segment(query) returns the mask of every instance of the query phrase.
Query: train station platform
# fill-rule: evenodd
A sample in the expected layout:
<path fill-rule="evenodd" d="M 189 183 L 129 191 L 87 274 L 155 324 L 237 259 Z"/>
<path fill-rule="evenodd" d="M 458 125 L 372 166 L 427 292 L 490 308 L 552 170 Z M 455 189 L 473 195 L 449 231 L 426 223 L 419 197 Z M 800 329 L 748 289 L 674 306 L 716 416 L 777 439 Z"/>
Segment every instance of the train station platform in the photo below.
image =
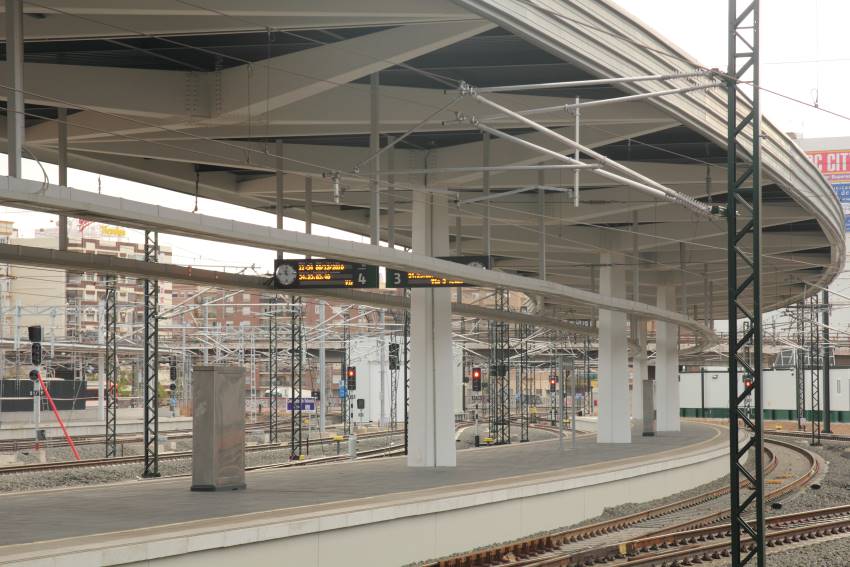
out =
<path fill-rule="evenodd" d="M 291 565 L 333 565 L 348 564 L 399 565 L 436 557 L 571 524 L 599 515 L 605 507 L 624 503 L 649 501 L 714 480 L 727 472 L 728 439 L 725 428 L 709 424 L 683 423 L 682 432 L 643 437 L 636 433 L 630 445 L 598 445 L 593 436 L 580 437 L 574 450 L 567 436 L 564 452 L 559 451 L 557 439 L 459 451 L 457 468 L 409 469 L 403 457 L 252 472 L 247 475 L 248 490 L 210 493 L 189 492 L 190 478 L 150 480 L 91 487 L 0 495 L 5 527 L 0 532 L 0 565 L 45 566 L 133 565 L 184 566 L 252 565 L 278 556 Z"/>

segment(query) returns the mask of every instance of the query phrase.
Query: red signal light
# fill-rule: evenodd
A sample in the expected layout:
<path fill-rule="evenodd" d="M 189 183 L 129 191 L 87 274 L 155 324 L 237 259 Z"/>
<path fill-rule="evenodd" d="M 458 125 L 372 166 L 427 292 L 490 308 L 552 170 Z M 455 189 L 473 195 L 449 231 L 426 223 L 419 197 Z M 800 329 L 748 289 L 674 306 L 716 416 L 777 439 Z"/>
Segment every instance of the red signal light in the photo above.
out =
<path fill-rule="evenodd" d="M 481 369 L 477 367 L 472 369 L 472 377 L 475 381 L 476 380 L 481 378 Z"/>

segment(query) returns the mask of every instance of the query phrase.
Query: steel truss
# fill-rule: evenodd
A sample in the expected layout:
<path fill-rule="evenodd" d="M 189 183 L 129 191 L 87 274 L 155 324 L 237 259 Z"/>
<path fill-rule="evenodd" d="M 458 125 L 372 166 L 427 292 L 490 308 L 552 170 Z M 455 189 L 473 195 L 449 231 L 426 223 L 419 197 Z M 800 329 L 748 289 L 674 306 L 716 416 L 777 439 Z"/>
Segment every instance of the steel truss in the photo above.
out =
<path fill-rule="evenodd" d="M 530 408 L 532 393 L 533 395 L 531 380 L 531 370 L 529 362 L 529 341 L 533 332 L 533 327 L 527 324 L 521 324 L 516 326 L 518 342 L 518 352 L 516 370 L 517 382 L 519 397 L 518 403 L 519 407 L 520 435 L 520 441 L 525 442 L 529 441 Z"/>
<path fill-rule="evenodd" d="M 808 330 L 809 378 L 811 418 L 811 445 L 820 445 L 821 439 L 821 360 L 821 342 L 820 313 L 821 309 L 818 299 L 818 294 L 814 293 L 807 300 L 808 305 L 806 310 Z"/>
<path fill-rule="evenodd" d="M 795 305 L 796 323 L 796 329 L 797 335 L 796 340 L 798 347 L 795 351 L 795 375 L 796 397 L 796 410 L 798 430 L 805 430 L 804 424 L 806 419 L 805 410 L 806 406 L 805 393 L 805 363 L 807 356 L 805 350 L 806 338 L 805 331 L 804 302 L 800 301 Z"/>
<path fill-rule="evenodd" d="M 403 364 L 402 362 L 403 374 L 404 402 L 404 454 L 408 455 L 409 441 L 409 370 L 410 348 L 410 313 L 406 309 L 404 313 L 403 330 Z M 409 290 L 407 294 L 409 298 Z"/>
<path fill-rule="evenodd" d="M 499 321 L 490 321 L 489 325 L 490 355 L 490 386 L 489 390 L 490 404 L 490 436 L 494 444 L 510 444 L 510 397 L 509 362 L 510 347 L 509 340 L 510 328 L 507 323 Z M 496 310 L 507 310 L 509 305 L 509 295 L 507 290 L 498 289 L 495 294 Z"/>
<path fill-rule="evenodd" d="M 158 446 L 158 410 L 159 402 L 158 389 L 159 385 L 158 378 L 159 355 L 158 342 L 158 304 L 159 288 L 158 281 L 145 279 L 144 284 L 144 423 L 144 466 L 143 477 L 159 477 L 158 464 L 159 455 Z M 158 261 L 158 233 L 146 230 L 144 234 L 144 261 L 154 263 Z"/>
<path fill-rule="evenodd" d="M 348 390 L 347 369 L 351 361 L 351 347 L 350 324 L 349 314 L 346 312 L 343 316 L 342 340 L 343 344 L 343 359 L 341 373 L 341 382 L 345 387 L 346 394 L 340 401 L 344 434 L 351 434 L 352 430 L 352 409 L 349 402 L 353 395 Z"/>
<path fill-rule="evenodd" d="M 290 307 L 291 363 L 291 400 L 292 408 L 291 415 L 290 460 L 300 460 L 302 455 L 303 435 L 303 419 L 302 396 L 304 349 L 303 317 L 304 311 L 301 297 L 292 297 L 292 303 Z"/>
<path fill-rule="evenodd" d="M 117 325 L 116 276 L 107 274 L 105 278 L 104 327 L 105 354 L 104 361 L 105 389 L 104 393 L 105 403 L 105 422 L 106 426 L 105 443 L 105 458 L 117 457 L 117 397 L 118 377 L 117 354 Z"/>
<path fill-rule="evenodd" d="M 268 331 L 269 337 L 269 426 L 269 443 L 273 444 L 279 442 L 279 416 L 278 411 L 279 397 L 277 388 L 279 384 L 278 374 L 279 370 L 279 365 L 278 336 L 279 335 L 277 297 L 275 296 L 270 299 Z"/>
<path fill-rule="evenodd" d="M 823 433 L 831 434 L 831 411 L 830 370 L 834 363 L 830 335 L 830 307 L 829 290 L 822 290 L 822 319 L 823 323 L 822 327 L 823 351 L 823 405 L 822 409 L 823 413 Z"/>
<path fill-rule="evenodd" d="M 399 379 L 401 367 L 400 352 L 401 348 L 396 328 L 395 324 L 390 335 L 390 345 L 388 351 L 388 362 L 390 377 L 390 397 L 389 420 L 389 428 L 395 431 L 398 427 L 398 401 Z M 396 315 L 393 318 L 397 325 L 398 319 Z"/>
<path fill-rule="evenodd" d="M 728 119 L 727 154 L 728 189 L 726 205 L 728 241 L 727 245 L 728 279 L 730 450 L 731 559 L 733 567 L 753 564 L 764 567 L 766 559 L 765 551 L 762 370 L 761 244 L 761 118 L 759 100 L 759 0 L 729 0 L 728 33 L 728 74 L 726 78 Z M 746 102 L 747 96 L 741 89 L 745 76 L 751 72 L 751 109 L 739 114 L 739 102 Z M 739 370 L 752 378 L 739 394 Z M 747 396 L 752 396 L 755 414 L 752 420 L 747 414 Z M 745 465 L 751 450 L 754 465 L 750 471 Z M 739 152 L 749 158 L 749 163 L 738 163 Z M 743 332 L 739 329 L 738 318 L 744 318 Z M 748 435 L 740 437 L 740 422 Z M 750 484 L 748 489 L 741 489 L 744 478 Z M 742 536 L 750 538 L 750 542 L 742 545 Z"/>

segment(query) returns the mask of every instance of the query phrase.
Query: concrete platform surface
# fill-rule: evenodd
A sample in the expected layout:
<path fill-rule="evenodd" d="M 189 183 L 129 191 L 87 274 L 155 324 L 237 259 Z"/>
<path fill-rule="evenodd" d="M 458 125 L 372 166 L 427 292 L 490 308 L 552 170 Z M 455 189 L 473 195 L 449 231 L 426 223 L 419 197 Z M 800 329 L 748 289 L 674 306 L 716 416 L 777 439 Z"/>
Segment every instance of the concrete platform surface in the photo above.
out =
<path fill-rule="evenodd" d="M 630 468 L 718 445 L 723 439 L 721 429 L 710 425 L 685 423 L 680 433 L 661 433 L 653 438 L 635 437 L 631 445 L 598 445 L 590 435 L 579 439 L 575 450 L 569 449 L 569 437 L 564 452 L 559 452 L 556 440 L 459 451 L 457 469 L 409 469 L 403 457 L 300 468 L 259 471 L 248 474 L 248 489 L 243 491 L 205 493 L 189 492 L 190 478 L 147 480 L 101 486 L 0 495 L 4 521 L 0 536 L 0 556 L 22 549 L 22 544 L 166 526 L 204 520 L 223 519 L 261 512 L 303 512 L 318 505 L 323 510 L 390 498 L 396 502 L 422 491 L 433 493 L 450 492 L 454 489 L 493 489 L 505 484 L 532 483 L 551 478 L 553 472 L 592 475 L 594 467 L 605 465 L 606 470 Z"/>

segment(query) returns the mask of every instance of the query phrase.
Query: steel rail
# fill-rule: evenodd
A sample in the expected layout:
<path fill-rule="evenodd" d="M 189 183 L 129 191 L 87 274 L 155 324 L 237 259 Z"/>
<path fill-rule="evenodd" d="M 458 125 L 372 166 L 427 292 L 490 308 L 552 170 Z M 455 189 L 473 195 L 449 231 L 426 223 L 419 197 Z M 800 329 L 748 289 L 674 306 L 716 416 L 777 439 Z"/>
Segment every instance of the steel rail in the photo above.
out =
<path fill-rule="evenodd" d="M 661 517 L 716 499 L 729 493 L 730 486 L 718 489 L 655 508 L 576 528 L 572 528 L 540 536 L 534 536 L 425 564 L 425 567 L 468 567 L 498 563 L 502 565 L 539 565 L 572 567 L 608 562 L 624 555 L 622 545 L 629 545 L 631 541 L 614 544 L 578 553 L 558 553 L 558 548 L 564 545 L 616 532 L 648 520 Z M 654 538 L 658 541 L 669 541 L 672 536 L 695 530 L 717 530 L 723 527 L 714 525 L 728 518 L 729 510 L 724 510 L 718 513 L 708 514 L 683 524 L 679 524 L 645 535 L 646 539 Z M 766 495 L 769 500 L 776 499 L 802 486 L 819 472 L 818 460 L 811 452 L 789 443 L 771 439 L 770 443 L 784 447 L 805 456 L 809 463 L 807 471 L 799 477 Z M 772 472 L 779 465 L 776 453 L 765 447 L 768 458 L 764 474 Z M 740 485 L 744 489 L 748 483 L 745 479 Z M 507 561 L 506 557 L 513 557 L 515 561 Z"/>
<path fill-rule="evenodd" d="M 62 470 L 103 466 L 109 466 L 144 462 L 144 455 L 127 456 L 98 459 L 87 459 L 79 461 L 61 461 L 0 467 L 0 475 L 15 474 L 46 471 L 51 470 Z M 289 442 L 274 444 L 268 444 L 245 447 L 246 453 L 260 452 L 290 448 Z M 181 452 L 164 453 L 159 456 L 160 460 L 176 460 L 192 457 L 192 451 L 179 451 Z M 359 439 L 379 437 L 390 435 L 399 435 L 400 431 L 387 432 L 381 431 L 379 432 L 367 433 L 359 435 Z M 323 437 L 311 441 L 315 443 L 334 442 L 334 437 Z"/>

